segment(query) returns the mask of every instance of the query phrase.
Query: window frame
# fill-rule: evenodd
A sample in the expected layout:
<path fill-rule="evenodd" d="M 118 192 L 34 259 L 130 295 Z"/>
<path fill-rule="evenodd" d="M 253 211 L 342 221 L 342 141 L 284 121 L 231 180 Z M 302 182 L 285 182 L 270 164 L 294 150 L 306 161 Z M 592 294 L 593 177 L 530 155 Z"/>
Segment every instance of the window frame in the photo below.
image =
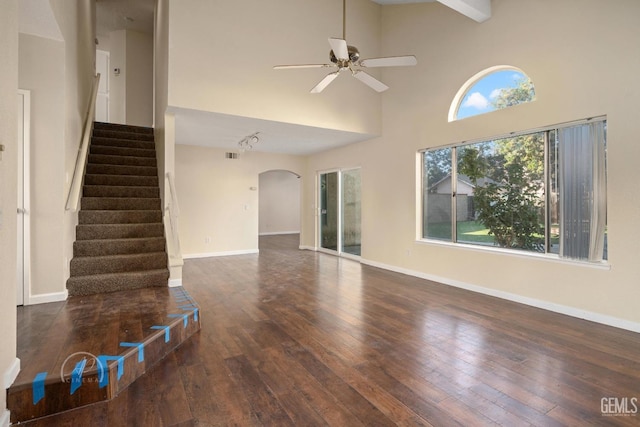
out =
<path fill-rule="evenodd" d="M 416 203 L 420 205 L 416 210 L 419 215 L 416 232 L 416 242 L 433 245 L 439 245 L 477 250 L 483 252 L 491 252 L 524 257 L 542 258 L 570 264 L 578 264 L 599 267 L 610 268 L 608 257 L 598 262 L 561 257 L 560 253 L 549 252 L 550 225 L 549 202 L 550 195 L 547 187 L 549 183 L 549 132 L 599 121 L 604 121 L 606 133 L 607 115 L 602 115 L 583 119 L 519 131 L 515 131 L 501 134 L 495 136 L 479 138 L 438 146 L 421 149 L 416 152 L 416 162 L 418 166 L 419 179 L 416 181 L 419 185 Z M 451 197 L 451 240 L 425 237 L 427 220 L 426 216 L 427 210 L 426 190 L 428 183 L 424 157 L 426 152 L 450 148 L 452 152 L 451 177 L 457 176 L 457 149 L 463 147 L 475 144 L 537 133 L 544 132 L 544 191 L 545 197 L 544 220 L 544 252 L 507 248 L 494 245 L 484 245 L 457 241 L 457 207 L 455 201 L 455 197 Z M 606 172 L 604 185 L 608 194 L 608 171 Z M 452 179 L 452 193 L 456 191 L 457 179 Z"/>

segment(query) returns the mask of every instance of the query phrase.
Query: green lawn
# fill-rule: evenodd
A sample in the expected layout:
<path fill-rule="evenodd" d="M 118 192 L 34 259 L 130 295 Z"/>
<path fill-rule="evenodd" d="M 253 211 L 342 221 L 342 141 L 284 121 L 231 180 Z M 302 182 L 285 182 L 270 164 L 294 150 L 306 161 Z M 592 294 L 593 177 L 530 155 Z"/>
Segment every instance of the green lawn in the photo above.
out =
<path fill-rule="evenodd" d="M 465 243 L 494 244 L 494 239 L 492 235 L 489 235 L 489 231 L 480 221 L 466 221 L 457 223 L 457 233 L 458 231 L 457 241 Z M 451 224 L 447 222 L 448 223 L 438 223 L 428 224 L 427 234 L 429 238 L 448 240 L 451 240 Z M 551 243 L 558 243 L 558 238 L 557 234 L 552 234 Z"/>

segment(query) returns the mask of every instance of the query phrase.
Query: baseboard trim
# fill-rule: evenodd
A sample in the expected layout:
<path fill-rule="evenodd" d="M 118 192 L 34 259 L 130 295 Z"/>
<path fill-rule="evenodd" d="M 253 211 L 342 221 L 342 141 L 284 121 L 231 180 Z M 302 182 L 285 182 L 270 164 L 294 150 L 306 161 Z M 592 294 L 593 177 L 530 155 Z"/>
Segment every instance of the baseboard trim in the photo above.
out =
<path fill-rule="evenodd" d="M 34 295 L 29 296 L 28 300 L 28 304 L 24 305 L 31 305 L 47 303 L 54 302 L 66 301 L 68 297 L 68 290 L 65 289 L 63 292 L 51 293 L 44 294 Z"/>
<path fill-rule="evenodd" d="M 4 389 L 8 389 L 13 383 L 17 377 L 20 371 L 20 359 L 15 358 L 11 365 L 5 372 L 3 377 Z"/>
<path fill-rule="evenodd" d="M 223 251 L 217 252 L 203 253 L 187 254 L 183 254 L 183 258 L 186 259 L 204 258 L 211 257 L 232 256 L 237 255 L 255 254 L 259 253 L 259 249 L 251 249 L 249 250 Z"/>
<path fill-rule="evenodd" d="M 267 232 L 259 233 L 259 236 L 266 236 L 279 235 L 283 235 L 300 234 L 300 231 L 280 231 L 278 232 Z"/>
<path fill-rule="evenodd" d="M 299 248 L 301 250 L 305 250 L 316 251 L 316 248 L 312 246 L 302 245 L 300 245 Z"/>
<path fill-rule="evenodd" d="M 9 427 L 10 425 L 10 411 L 4 409 L 2 413 L 0 415 L 0 427 Z"/>
<path fill-rule="evenodd" d="M 634 322 L 573 307 L 536 299 L 467 283 L 408 269 L 398 267 L 370 260 L 361 259 L 361 263 L 371 266 L 432 281 L 446 285 L 455 287 L 511 301 L 565 315 L 598 323 L 638 333 L 640 333 L 640 323 Z"/>
<path fill-rule="evenodd" d="M 171 287 L 181 287 L 182 285 L 182 278 L 178 278 L 180 279 L 170 279 L 168 283 L 168 286 Z"/>

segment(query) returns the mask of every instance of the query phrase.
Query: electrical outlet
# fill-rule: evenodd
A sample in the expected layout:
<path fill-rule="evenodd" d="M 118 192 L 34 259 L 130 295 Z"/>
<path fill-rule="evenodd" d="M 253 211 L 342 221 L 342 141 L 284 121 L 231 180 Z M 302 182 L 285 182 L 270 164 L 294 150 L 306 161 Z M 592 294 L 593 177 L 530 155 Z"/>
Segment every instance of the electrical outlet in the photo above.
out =
<path fill-rule="evenodd" d="M 211 242 L 211 237 L 207 236 L 206 238 L 205 236 L 205 244 L 210 244 Z"/>

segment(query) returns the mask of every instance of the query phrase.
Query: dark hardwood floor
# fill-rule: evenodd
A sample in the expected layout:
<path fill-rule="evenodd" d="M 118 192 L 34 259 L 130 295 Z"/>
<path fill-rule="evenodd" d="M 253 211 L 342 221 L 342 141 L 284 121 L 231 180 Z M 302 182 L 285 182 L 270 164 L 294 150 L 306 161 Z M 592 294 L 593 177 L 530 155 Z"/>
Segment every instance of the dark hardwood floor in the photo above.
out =
<path fill-rule="evenodd" d="M 183 285 L 200 305 L 202 330 L 113 400 L 38 421 L 27 425 L 166 426 L 307 426 L 326 425 L 337 426 L 380 425 L 432 426 L 534 425 L 539 426 L 640 425 L 640 415 L 606 416 L 601 411 L 613 408 L 612 402 L 627 402 L 630 412 L 640 395 L 640 335 L 374 268 L 324 254 L 296 250 L 298 235 L 262 237 L 259 254 L 185 261 Z"/>

